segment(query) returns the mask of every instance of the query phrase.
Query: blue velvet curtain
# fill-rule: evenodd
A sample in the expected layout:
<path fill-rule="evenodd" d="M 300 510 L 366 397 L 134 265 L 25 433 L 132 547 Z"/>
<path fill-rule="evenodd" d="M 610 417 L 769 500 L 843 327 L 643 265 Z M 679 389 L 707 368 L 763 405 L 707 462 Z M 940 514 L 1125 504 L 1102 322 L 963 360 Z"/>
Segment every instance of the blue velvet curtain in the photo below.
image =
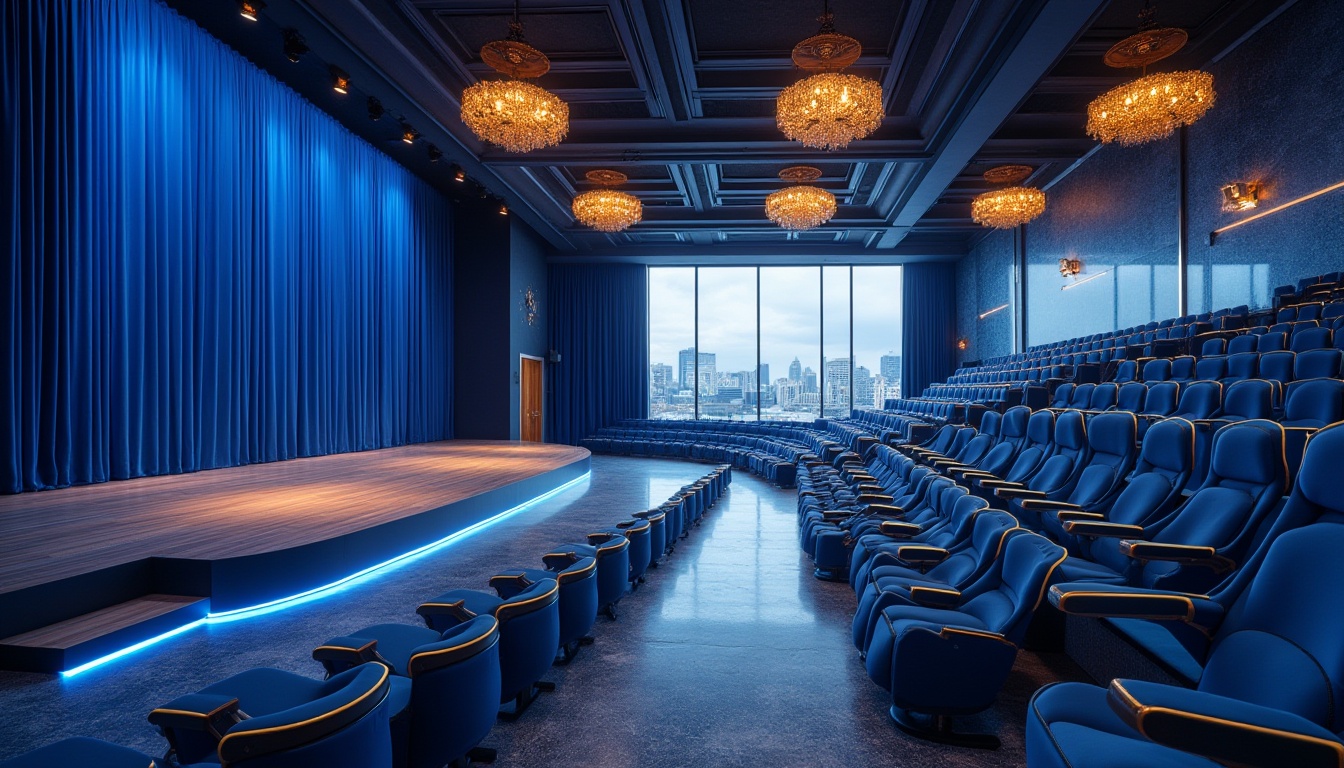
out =
<path fill-rule="evenodd" d="M 903 287 L 902 366 L 902 391 L 906 397 L 919 397 L 928 385 L 945 379 L 955 371 L 956 301 L 955 278 L 955 263 L 918 263 L 904 265 L 902 272 Z"/>
<path fill-rule="evenodd" d="M 449 202 L 431 188 L 218 41 L 154 0 L 6 0 L 0 9 L 0 83 L 4 108 L 0 214 L 6 239 L 0 341 L 0 491 L 12 492 L 437 440 L 451 436 L 451 242 Z"/>
<path fill-rule="evenodd" d="M 561 363 L 548 365 L 550 401 L 547 408 L 547 434 L 552 442 L 575 444 L 599 428 L 626 418 L 643 418 L 647 411 L 648 385 L 648 295 L 647 270 L 643 265 L 613 264 L 609 265 L 551 265 L 548 278 L 548 333 L 550 348 L 562 354 Z"/>

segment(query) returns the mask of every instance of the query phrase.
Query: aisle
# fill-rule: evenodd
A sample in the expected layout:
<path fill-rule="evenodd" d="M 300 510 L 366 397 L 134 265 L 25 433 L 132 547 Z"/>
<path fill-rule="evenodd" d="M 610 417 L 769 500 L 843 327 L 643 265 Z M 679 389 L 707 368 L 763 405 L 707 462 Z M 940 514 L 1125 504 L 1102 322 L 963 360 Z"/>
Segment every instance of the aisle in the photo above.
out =
<path fill-rule="evenodd" d="M 997 730 L 1006 744 L 999 753 L 979 753 L 916 742 L 898 733 L 887 719 L 885 694 L 868 680 L 848 635 L 854 599 L 847 585 L 818 582 L 795 542 L 795 496 L 738 470 L 728 493 L 638 591 L 619 604 L 619 620 L 598 619 L 595 642 L 572 665 L 552 669 L 559 690 L 545 695 L 516 723 L 499 723 L 484 745 L 499 749 L 499 768 L 566 765 L 651 766 L 1007 766 L 1023 764 L 1021 733 L 1027 696 L 1052 676 L 1036 656 L 1023 655 L 999 707 L 972 723 Z M 418 602 L 451 587 L 484 588 L 487 577 L 508 566 L 538 563 L 540 552 L 648 508 L 707 471 L 707 466 L 673 461 L 595 456 L 591 480 L 456 545 L 328 598 L 262 618 L 201 628 L 69 681 L 34 675 L 0 672 L 0 706 L 10 715 L 0 722 L 0 760 L 65 735 L 95 735 L 158 754 L 163 743 L 143 719 L 152 706 L 254 666 L 273 666 L 317 677 L 321 669 L 310 658 L 311 648 L 328 638 L 380 621 L 420 622 L 413 610 Z"/>

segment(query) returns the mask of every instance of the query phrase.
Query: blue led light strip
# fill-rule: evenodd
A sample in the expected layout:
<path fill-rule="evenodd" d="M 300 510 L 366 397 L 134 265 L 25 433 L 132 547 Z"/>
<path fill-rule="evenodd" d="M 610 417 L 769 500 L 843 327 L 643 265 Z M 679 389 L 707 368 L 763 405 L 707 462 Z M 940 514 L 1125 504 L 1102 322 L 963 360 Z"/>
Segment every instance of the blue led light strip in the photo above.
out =
<path fill-rule="evenodd" d="M 399 567 L 468 537 L 542 502 L 590 478 L 590 471 L 557 487 L 436 541 L 364 569 L 333 582 L 297 594 L 248 607 L 210 614 L 202 618 L 60 673 L 67 679 L 150 646 L 204 624 L 227 623 L 272 613 L 336 594 L 393 568 Z"/>

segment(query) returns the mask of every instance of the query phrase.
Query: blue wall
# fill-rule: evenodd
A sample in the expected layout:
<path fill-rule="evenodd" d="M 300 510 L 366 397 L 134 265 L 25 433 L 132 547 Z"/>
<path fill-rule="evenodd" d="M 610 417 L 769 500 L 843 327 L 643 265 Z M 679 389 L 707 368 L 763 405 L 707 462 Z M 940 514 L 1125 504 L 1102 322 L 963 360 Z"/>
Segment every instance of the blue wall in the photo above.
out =
<path fill-rule="evenodd" d="M 3 325 L 0 330 L 0 490 L 9 492 L 382 447 L 452 436 L 451 205 L 439 193 L 201 29 L 153 0 L 7 1 L 0 13 L 0 85 L 5 117 L 0 155 L 0 232 L 4 232 Z"/>
<path fill-rule="evenodd" d="M 1013 337 L 1014 261 L 1014 233 L 1010 231 L 995 231 L 983 239 L 967 258 L 957 263 L 957 321 L 960 337 L 968 341 L 968 349 L 958 352 L 958 362 L 977 360 L 1011 351 Z M 996 312 L 981 320 L 978 315 L 1008 303 L 1009 308 Z"/>
<path fill-rule="evenodd" d="M 1344 114 L 1344 4 L 1327 0 L 1299 0 L 1219 61 L 1204 67 L 1214 75 L 1218 104 L 1187 132 L 1187 208 L 1190 265 L 1187 294 L 1190 313 L 1243 304 L 1267 307 L 1273 287 L 1305 276 L 1344 269 L 1344 219 L 1339 214 L 1343 190 L 1226 233 L 1210 248 L 1207 233 L 1248 214 L 1222 213 L 1219 187 L 1231 181 L 1259 181 L 1269 188 L 1261 210 L 1344 179 L 1344 143 L 1337 138 Z M 1180 141 L 1174 137 L 1137 147 L 1104 146 L 1047 192 L 1047 213 L 1025 227 L 1028 344 L 1034 345 L 1177 315 Z M 988 335 L 973 322 L 988 300 L 975 292 L 975 312 L 964 306 L 973 296 L 965 287 L 959 294 L 959 335 L 973 340 L 969 357 L 978 359 L 1011 352 L 1011 333 Z M 996 249 L 981 244 L 959 269 L 959 278 L 982 284 L 988 275 L 1012 270 Z M 1086 269 L 1079 279 L 1102 275 L 1068 290 L 1056 269 L 1059 258 L 1082 259 Z"/>
<path fill-rule="evenodd" d="M 455 317 L 454 330 L 456 354 L 454 400 L 456 437 L 464 439 L 510 439 L 510 324 L 513 316 L 510 310 L 510 236 L 511 218 L 498 215 L 499 202 L 481 200 L 462 203 L 456 207 L 455 246 Z"/>
<path fill-rule="evenodd" d="M 547 285 L 546 244 L 531 228 L 515 220 L 511 230 L 510 285 L 509 306 L 511 386 L 510 417 L 511 438 L 516 439 L 520 436 L 520 355 L 545 358 L 547 351 L 547 314 L 548 300 Z M 523 305 L 525 292 L 530 288 L 538 298 L 538 312 L 532 324 L 527 321 Z"/>

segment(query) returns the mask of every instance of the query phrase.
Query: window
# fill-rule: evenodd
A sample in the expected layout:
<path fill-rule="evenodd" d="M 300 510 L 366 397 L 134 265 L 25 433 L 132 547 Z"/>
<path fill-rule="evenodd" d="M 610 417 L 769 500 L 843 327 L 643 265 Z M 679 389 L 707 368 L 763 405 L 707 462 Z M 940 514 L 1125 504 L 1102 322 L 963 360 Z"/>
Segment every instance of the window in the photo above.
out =
<path fill-rule="evenodd" d="M 830 419 L 847 417 L 851 409 L 882 408 L 886 399 L 900 397 L 901 273 L 900 266 L 802 266 L 798 267 L 654 267 L 649 269 L 650 417 L 666 419 L 809 420 L 823 414 Z"/>

